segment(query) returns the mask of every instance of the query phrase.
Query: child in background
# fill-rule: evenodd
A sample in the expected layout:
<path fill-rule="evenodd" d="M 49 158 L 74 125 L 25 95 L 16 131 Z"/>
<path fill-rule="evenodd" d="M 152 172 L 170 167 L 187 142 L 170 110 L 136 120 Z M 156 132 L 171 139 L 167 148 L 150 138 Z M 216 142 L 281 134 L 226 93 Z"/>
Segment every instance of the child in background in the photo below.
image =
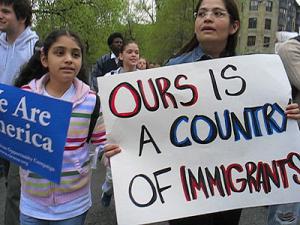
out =
<path fill-rule="evenodd" d="M 123 73 L 136 71 L 138 69 L 137 67 L 139 59 L 139 49 L 138 45 L 135 41 L 131 40 L 128 40 L 124 42 L 120 52 L 119 57 L 121 65 L 117 70 L 114 70 L 104 75 L 106 76 Z"/>
<path fill-rule="evenodd" d="M 148 63 L 146 59 L 142 57 L 141 56 L 138 62 L 137 67 L 140 71 L 141 70 L 149 69 L 149 67 Z"/>
<path fill-rule="evenodd" d="M 90 152 L 87 141 L 88 134 L 91 115 L 94 109 L 96 100 L 96 93 L 92 91 L 87 84 L 87 79 L 84 66 L 84 47 L 80 39 L 75 33 L 64 30 L 57 30 L 49 34 L 45 41 L 41 50 L 34 54 L 16 81 L 16 86 L 22 86 L 22 89 L 54 98 L 68 101 L 73 103 L 73 108 L 63 156 L 61 179 L 60 184 L 55 184 L 45 179 L 38 176 L 30 171 L 20 169 L 21 184 L 20 219 L 21 225 L 46 225 L 50 224 L 69 225 L 83 225 L 88 211 L 92 204 L 91 199 L 90 183 L 91 177 Z M 103 147 L 105 140 L 105 131 L 103 121 L 101 111 L 91 137 L 91 143 L 99 148 Z"/>
<path fill-rule="evenodd" d="M 120 53 L 119 58 L 121 62 L 121 67 L 106 74 L 105 76 L 107 76 L 119 74 L 123 73 L 136 71 L 139 58 L 139 48 L 137 43 L 132 40 L 127 40 L 123 45 Z M 105 181 L 102 186 L 101 204 L 105 207 L 109 207 L 113 193 L 113 188 L 111 170 L 108 159 L 105 156 L 104 161 L 104 163 L 106 167 L 106 176 Z"/>

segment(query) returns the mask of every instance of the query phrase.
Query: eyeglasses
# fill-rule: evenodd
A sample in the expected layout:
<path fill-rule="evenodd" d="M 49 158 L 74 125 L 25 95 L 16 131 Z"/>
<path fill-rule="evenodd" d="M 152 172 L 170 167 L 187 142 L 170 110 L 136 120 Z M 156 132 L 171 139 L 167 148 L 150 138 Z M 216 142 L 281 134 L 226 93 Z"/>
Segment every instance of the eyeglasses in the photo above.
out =
<path fill-rule="evenodd" d="M 209 15 L 213 16 L 212 17 L 220 19 L 226 17 L 228 15 L 230 15 L 224 10 L 216 9 L 210 10 L 202 9 L 204 10 L 199 10 L 199 11 L 194 13 L 194 17 L 196 18 L 200 18 L 202 19 L 208 16 Z"/>

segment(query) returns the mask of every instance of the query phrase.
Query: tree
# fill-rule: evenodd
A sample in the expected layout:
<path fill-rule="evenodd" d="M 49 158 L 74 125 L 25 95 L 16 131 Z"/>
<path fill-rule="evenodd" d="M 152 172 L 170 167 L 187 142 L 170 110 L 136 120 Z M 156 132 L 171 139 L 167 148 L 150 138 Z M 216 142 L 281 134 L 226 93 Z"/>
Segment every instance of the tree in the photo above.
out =
<path fill-rule="evenodd" d="M 194 28 L 193 7 L 193 0 L 188 0 L 184 1 L 180 0 L 161 0 L 159 3 L 159 9 L 156 14 L 156 22 L 152 28 L 150 41 L 151 45 L 147 52 L 148 58 L 155 62 L 162 63 L 171 56 L 175 53 L 192 37 Z"/>
<path fill-rule="evenodd" d="M 123 0 L 61 0 L 57 1 L 53 0 L 33 0 L 32 2 L 34 7 L 35 23 L 35 28 L 42 39 L 50 32 L 55 29 L 62 28 L 66 28 L 78 33 L 82 38 L 86 44 L 88 56 L 88 63 L 93 64 L 100 55 L 107 50 L 107 45 L 106 43 L 107 37 L 111 31 L 120 27 L 121 26 L 119 18 L 120 18 L 123 7 Z"/>
<path fill-rule="evenodd" d="M 139 1 L 123 0 L 31 0 L 34 6 L 35 22 L 35 28 L 42 38 L 52 30 L 61 27 L 65 27 L 80 34 L 87 46 L 88 60 L 89 65 L 94 64 L 99 57 L 109 50 L 106 43 L 107 38 L 111 32 L 118 31 L 124 33 L 125 38 L 131 38 L 137 41 L 141 50 L 142 55 L 151 61 L 161 63 L 178 51 L 185 42 L 192 37 L 194 28 L 193 8 L 195 5 L 195 0 L 143 0 Z"/>

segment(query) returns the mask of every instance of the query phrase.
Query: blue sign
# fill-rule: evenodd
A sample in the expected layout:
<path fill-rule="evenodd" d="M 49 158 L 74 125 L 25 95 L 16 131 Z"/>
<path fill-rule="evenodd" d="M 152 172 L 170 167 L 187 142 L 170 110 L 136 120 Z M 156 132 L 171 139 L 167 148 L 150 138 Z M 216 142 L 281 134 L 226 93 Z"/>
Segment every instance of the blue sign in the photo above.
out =
<path fill-rule="evenodd" d="M 34 172 L 47 179 L 56 183 L 60 182 L 62 163 L 64 148 L 72 110 L 72 103 L 59 100 L 36 94 L 13 87 L 5 85 L 0 83 L 0 156 L 19 165 L 23 168 Z"/>

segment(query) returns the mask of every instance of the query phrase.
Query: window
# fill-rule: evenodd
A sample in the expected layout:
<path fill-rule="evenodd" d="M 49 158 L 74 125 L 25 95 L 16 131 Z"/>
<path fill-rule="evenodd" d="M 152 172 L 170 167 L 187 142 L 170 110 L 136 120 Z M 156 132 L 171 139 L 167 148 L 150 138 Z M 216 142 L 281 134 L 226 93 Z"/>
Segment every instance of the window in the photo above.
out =
<path fill-rule="evenodd" d="M 271 28 L 271 19 L 265 19 L 265 28 L 266 30 L 270 30 Z"/>
<path fill-rule="evenodd" d="M 270 46 L 270 37 L 264 37 L 264 47 L 266 48 Z"/>
<path fill-rule="evenodd" d="M 257 11 L 258 9 L 258 0 L 250 0 L 249 10 L 252 11 Z"/>
<path fill-rule="evenodd" d="M 256 38 L 256 36 L 248 36 L 247 45 L 248 46 L 255 46 Z"/>
<path fill-rule="evenodd" d="M 272 12 L 272 7 L 273 3 L 272 5 L 273 2 L 271 1 L 267 1 L 266 4 L 266 11 L 268 12 Z"/>
<path fill-rule="evenodd" d="M 248 27 L 248 28 L 252 28 L 252 29 L 257 27 L 257 18 L 249 18 Z"/>
<path fill-rule="evenodd" d="M 283 8 L 280 8 L 279 11 L 279 18 L 281 19 L 285 19 L 287 14 L 287 10 Z"/>

